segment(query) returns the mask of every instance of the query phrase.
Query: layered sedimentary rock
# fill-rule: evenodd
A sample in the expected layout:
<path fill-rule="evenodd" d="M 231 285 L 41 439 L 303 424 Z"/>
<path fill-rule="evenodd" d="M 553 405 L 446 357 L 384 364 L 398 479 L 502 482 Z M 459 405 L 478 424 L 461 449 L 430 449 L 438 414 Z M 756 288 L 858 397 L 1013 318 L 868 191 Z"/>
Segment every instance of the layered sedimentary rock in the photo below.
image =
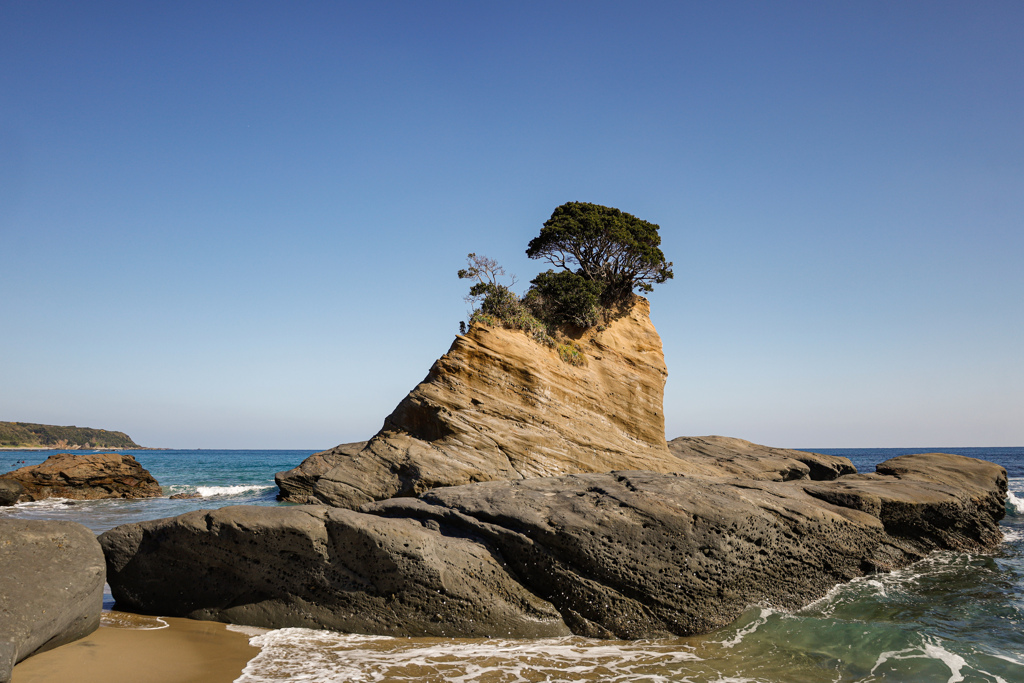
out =
<path fill-rule="evenodd" d="M 86 636 L 99 626 L 105 577 L 104 556 L 95 536 L 84 526 L 70 522 L 0 519 L 0 683 L 9 682 L 13 665 L 32 655 Z"/>
<path fill-rule="evenodd" d="M 0 476 L 0 480 L 15 482 L 23 488 L 17 502 L 35 501 L 53 497 L 73 499 L 127 498 L 156 497 L 162 495 L 161 487 L 148 471 L 143 468 L 131 454 L 106 453 L 74 455 L 69 453 L 54 454 L 41 464 L 23 467 Z"/>
<path fill-rule="evenodd" d="M 700 633 L 728 624 L 752 603 L 794 609 L 823 596 L 833 585 L 865 574 L 904 566 L 937 549 L 984 551 L 1000 543 L 1007 475 L 999 465 L 953 455 L 931 454 L 896 458 L 880 465 L 876 474 L 848 474 L 833 481 L 732 479 L 631 471 L 483 483 L 438 489 L 417 497 L 366 503 L 359 512 L 314 506 L 290 508 L 229 508 L 119 527 L 101 535 L 114 596 L 125 608 L 264 626 L 313 625 L 389 635 L 550 635 L 570 631 L 587 636 L 632 638 Z"/>
<path fill-rule="evenodd" d="M 586 361 L 581 367 L 562 361 L 557 350 L 548 348 L 521 331 L 474 324 L 467 334 L 458 336 L 448 352 L 434 364 L 426 378 L 388 416 L 381 431 L 358 453 L 353 454 L 343 446 L 318 455 L 335 466 L 318 477 L 311 496 L 327 504 L 351 508 L 372 500 L 420 494 L 428 489 L 481 481 L 557 476 L 570 473 L 638 469 L 672 473 L 677 459 L 668 451 L 664 435 L 663 392 L 667 376 L 661 341 L 650 320 L 648 301 L 638 297 L 633 305 L 602 329 L 591 328 L 577 340 Z M 301 492 L 294 500 L 305 503 L 311 497 Z"/>

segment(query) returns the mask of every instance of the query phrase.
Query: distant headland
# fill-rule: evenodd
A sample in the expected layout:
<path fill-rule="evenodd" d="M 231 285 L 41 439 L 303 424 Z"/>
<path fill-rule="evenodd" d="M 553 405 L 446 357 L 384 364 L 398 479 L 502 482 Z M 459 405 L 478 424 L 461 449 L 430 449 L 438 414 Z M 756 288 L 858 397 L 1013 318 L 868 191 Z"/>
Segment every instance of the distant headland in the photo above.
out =
<path fill-rule="evenodd" d="M 75 426 L 59 426 L 19 422 L 0 422 L 0 450 L 17 449 L 66 449 L 70 450 L 95 449 L 143 449 L 123 432 Z"/>

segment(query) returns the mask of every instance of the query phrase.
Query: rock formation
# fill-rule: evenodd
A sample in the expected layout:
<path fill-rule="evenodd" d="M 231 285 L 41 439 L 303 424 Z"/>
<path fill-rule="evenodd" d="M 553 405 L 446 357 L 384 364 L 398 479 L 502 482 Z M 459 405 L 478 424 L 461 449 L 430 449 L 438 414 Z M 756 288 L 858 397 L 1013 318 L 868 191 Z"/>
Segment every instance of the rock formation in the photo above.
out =
<path fill-rule="evenodd" d="M 16 504 L 24 493 L 24 487 L 18 481 L 0 478 L 0 506 L 10 506 Z"/>
<path fill-rule="evenodd" d="M 805 479 L 820 480 L 831 480 L 843 475 L 856 473 L 856 469 L 847 458 L 802 451 L 768 447 L 740 439 L 720 436 L 680 437 L 668 442 L 668 449 L 680 460 L 676 472 L 699 476 L 784 481 Z"/>
<path fill-rule="evenodd" d="M 0 476 L 0 480 L 16 482 L 24 488 L 17 502 L 35 501 L 53 497 L 73 499 L 129 498 L 157 497 L 163 494 L 160 486 L 148 471 L 141 467 L 131 454 L 106 453 L 75 455 L 63 453 L 52 455 L 41 464 L 23 467 Z"/>
<path fill-rule="evenodd" d="M 275 476 L 275 482 L 279 488 L 278 500 L 306 504 L 317 504 L 322 502 L 315 496 L 314 491 L 317 482 L 326 472 L 356 456 L 365 448 L 368 442 L 362 441 L 338 446 L 330 450 L 313 454 L 307 458 L 298 466 L 288 471 L 278 472 Z"/>
<path fill-rule="evenodd" d="M 305 465 L 278 477 L 283 499 L 306 503 L 313 499 L 335 506 L 354 507 L 371 500 L 419 494 L 431 488 L 483 481 L 555 476 L 571 473 L 634 469 L 673 472 L 677 459 L 669 452 L 664 438 L 663 391 L 667 375 L 660 338 L 650 321 L 648 300 L 638 297 L 634 304 L 600 331 L 592 327 L 577 339 L 587 361 L 582 367 L 562 362 L 557 351 L 542 345 L 521 331 L 474 324 L 467 334 L 458 336 L 448 352 L 434 364 L 426 378 L 388 415 L 380 432 L 358 453 L 347 444 L 311 457 L 334 467 L 318 475 L 309 494 L 308 484 L 300 481 L 298 494 L 290 491 Z"/>
<path fill-rule="evenodd" d="M 0 646 L 0 683 L 9 682 L 14 664 L 32 655 L 86 636 L 99 626 L 105 577 L 103 552 L 93 533 L 80 524 L 69 522 L 0 519 Z"/>
<path fill-rule="evenodd" d="M 270 627 L 306 627 L 391 635 L 543 637 L 570 633 L 552 606 L 521 587 L 487 546 L 461 534 L 439 534 L 436 526 L 405 519 L 392 519 L 319 505 L 276 508 L 231 505 L 214 511 L 198 511 L 167 519 L 120 526 L 100 536 L 111 567 L 117 605 L 152 613 Z"/>
<path fill-rule="evenodd" d="M 587 331 L 577 339 L 587 363 L 574 367 L 521 331 L 476 325 L 462 335 L 365 444 L 347 444 L 312 456 L 295 469 L 277 474 L 282 499 L 326 504 L 284 508 L 232 507 L 117 527 L 101 535 L 112 592 L 120 608 L 268 627 L 308 626 L 384 635 L 541 637 L 573 633 L 594 637 L 635 638 L 703 633 L 728 624 L 752 603 L 797 609 L 851 578 L 904 566 L 937 549 L 989 550 L 1000 542 L 1007 482 L 1002 466 L 943 453 L 906 456 L 882 463 L 875 474 L 856 474 L 849 460 L 718 437 L 664 439 L 662 395 L 667 373 L 646 300 L 640 299 L 604 329 Z"/>
<path fill-rule="evenodd" d="M 108 561 L 108 579 L 119 606 L 130 609 L 264 626 L 320 626 L 387 635 L 537 636 L 571 632 L 587 636 L 628 638 L 703 633 L 730 623 L 751 603 L 794 609 L 823 596 L 833 585 L 865 574 L 902 567 L 937 549 L 988 550 L 1002 541 L 998 523 L 1004 514 L 1007 475 L 1001 466 L 955 455 L 929 454 L 898 457 L 879 466 L 875 474 L 849 474 L 832 481 L 707 478 L 640 471 L 569 475 L 516 481 L 494 481 L 433 490 L 417 498 L 398 498 L 365 504 L 359 512 L 315 506 L 284 508 L 235 507 L 118 527 L 99 537 Z"/>

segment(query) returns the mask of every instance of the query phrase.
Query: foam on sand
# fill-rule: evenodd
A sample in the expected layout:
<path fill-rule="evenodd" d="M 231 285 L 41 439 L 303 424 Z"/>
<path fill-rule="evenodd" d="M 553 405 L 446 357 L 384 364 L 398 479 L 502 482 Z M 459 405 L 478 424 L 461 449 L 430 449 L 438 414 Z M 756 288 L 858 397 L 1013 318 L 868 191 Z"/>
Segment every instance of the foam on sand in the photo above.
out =
<path fill-rule="evenodd" d="M 577 637 L 528 640 L 476 639 L 398 638 L 347 634 L 289 627 L 251 638 L 250 643 L 263 649 L 246 667 L 238 683 L 263 683 L 300 680 L 314 683 L 423 681 L 427 683 L 455 682 L 460 683 L 526 683 L 532 681 L 563 681 L 598 680 L 621 683 L 634 681 L 663 682 L 678 680 L 672 673 L 673 665 L 700 660 L 691 649 L 677 641 L 598 641 Z"/>

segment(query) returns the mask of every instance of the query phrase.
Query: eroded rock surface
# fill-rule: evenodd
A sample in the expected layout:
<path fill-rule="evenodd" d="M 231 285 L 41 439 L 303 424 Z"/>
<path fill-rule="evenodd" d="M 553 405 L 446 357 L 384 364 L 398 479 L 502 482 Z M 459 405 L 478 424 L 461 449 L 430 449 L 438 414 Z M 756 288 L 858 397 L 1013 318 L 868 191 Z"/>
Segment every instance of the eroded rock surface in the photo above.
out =
<path fill-rule="evenodd" d="M 52 497 L 74 499 L 131 498 L 158 497 L 163 494 L 161 488 L 152 475 L 139 464 L 131 454 L 105 453 L 75 455 L 68 453 L 50 455 L 42 464 L 28 466 L 0 475 L 0 479 L 14 481 L 24 488 L 17 502 L 37 501 Z"/>
<path fill-rule="evenodd" d="M 744 478 L 761 480 L 784 481 L 805 479 L 818 480 L 831 480 L 843 475 L 856 473 L 856 469 L 848 458 L 802 451 L 769 447 L 736 438 L 717 436 L 680 437 L 668 442 L 668 448 L 679 460 L 677 472 L 693 476 Z"/>
<path fill-rule="evenodd" d="M 329 451 L 318 452 L 308 457 L 298 466 L 290 470 L 276 473 L 275 482 L 279 488 L 278 500 L 304 504 L 319 504 L 323 502 L 314 495 L 315 485 L 322 475 L 339 465 L 358 455 L 367 445 L 366 441 L 338 445 Z"/>
<path fill-rule="evenodd" d="M 99 537 L 107 555 L 112 589 L 118 605 L 146 612 L 268 627 L 307 627 L 386 635 L 544 637 L 569 634 L 556 609 L 519 585 L 488 546 L 466 533 L 441 533 L 437 524 L 387 518 L 319 505 L 279 508 L 232 506 L 213 511 L 197 511 L 174 518 L 120 526 Z"/>
<path fill-rule="evenodd" d="M 954 455 L 928 454 L 896 458 L 880 465 L 877 473 L 846 475 L 833 481 L 726 479 L 634 471 L 480 483 L 432 490 L 418 498 L 399 498 L 365 504 L 359 512 L 315 506 L 291 508 L 232 508 L 119 527 L 101 536 L 114 595 L 126 608 L 265 626 L 321 625 L 364 633 L 462 636 L 574 632 L 585 636 L 631 638 L 706 632 L 730 623 L 750 604 L 794 609 L 821 597 L 834 585 L 865 574 L 902 567 L 937 549 L 988 550 L 1002 541 L 998 523 L 1004 514 L 1007 474 L 999 465 Z"/>
<path fill-rule="evenodd" d="M 9 682 L 14 664 L 32 655 L 84 637 L 99 627 L 105 576 L 104 555 L 93 533 L 80 524 L 68 522 L 9 519 L 0 519 L 0 683 Z"/>
<path fill-rule="evenodd" d="M 581 368 L 562 361 L 556 350 L 543 346 L 523 332 L 475 324 L 466 335 L 459 335 L 448 352 L 434 364 L 426 378 L 400 403 L 366 447 L 354 454 L 345 446 L 312 456 L 335 466 L 317 477 L 312 493 L 314 499 L 331 505 L 353 508 L 367 501 L 418 494 L 436 487 L 485 481 L 557 476 L 570 473 L 635 469 L 675 472 L 678 459 L 669 452 L 664 438 L 663 392 L 667 376 L 660 337 L 650 321 L 648 301 L 638 296 L 631 308 L 600 331 L 593 327 L 577 340 L 587 360 Z M 282 490 L 285 499 L 308 503 L 310 496 L 303 491 L 293 495 Z"/>

